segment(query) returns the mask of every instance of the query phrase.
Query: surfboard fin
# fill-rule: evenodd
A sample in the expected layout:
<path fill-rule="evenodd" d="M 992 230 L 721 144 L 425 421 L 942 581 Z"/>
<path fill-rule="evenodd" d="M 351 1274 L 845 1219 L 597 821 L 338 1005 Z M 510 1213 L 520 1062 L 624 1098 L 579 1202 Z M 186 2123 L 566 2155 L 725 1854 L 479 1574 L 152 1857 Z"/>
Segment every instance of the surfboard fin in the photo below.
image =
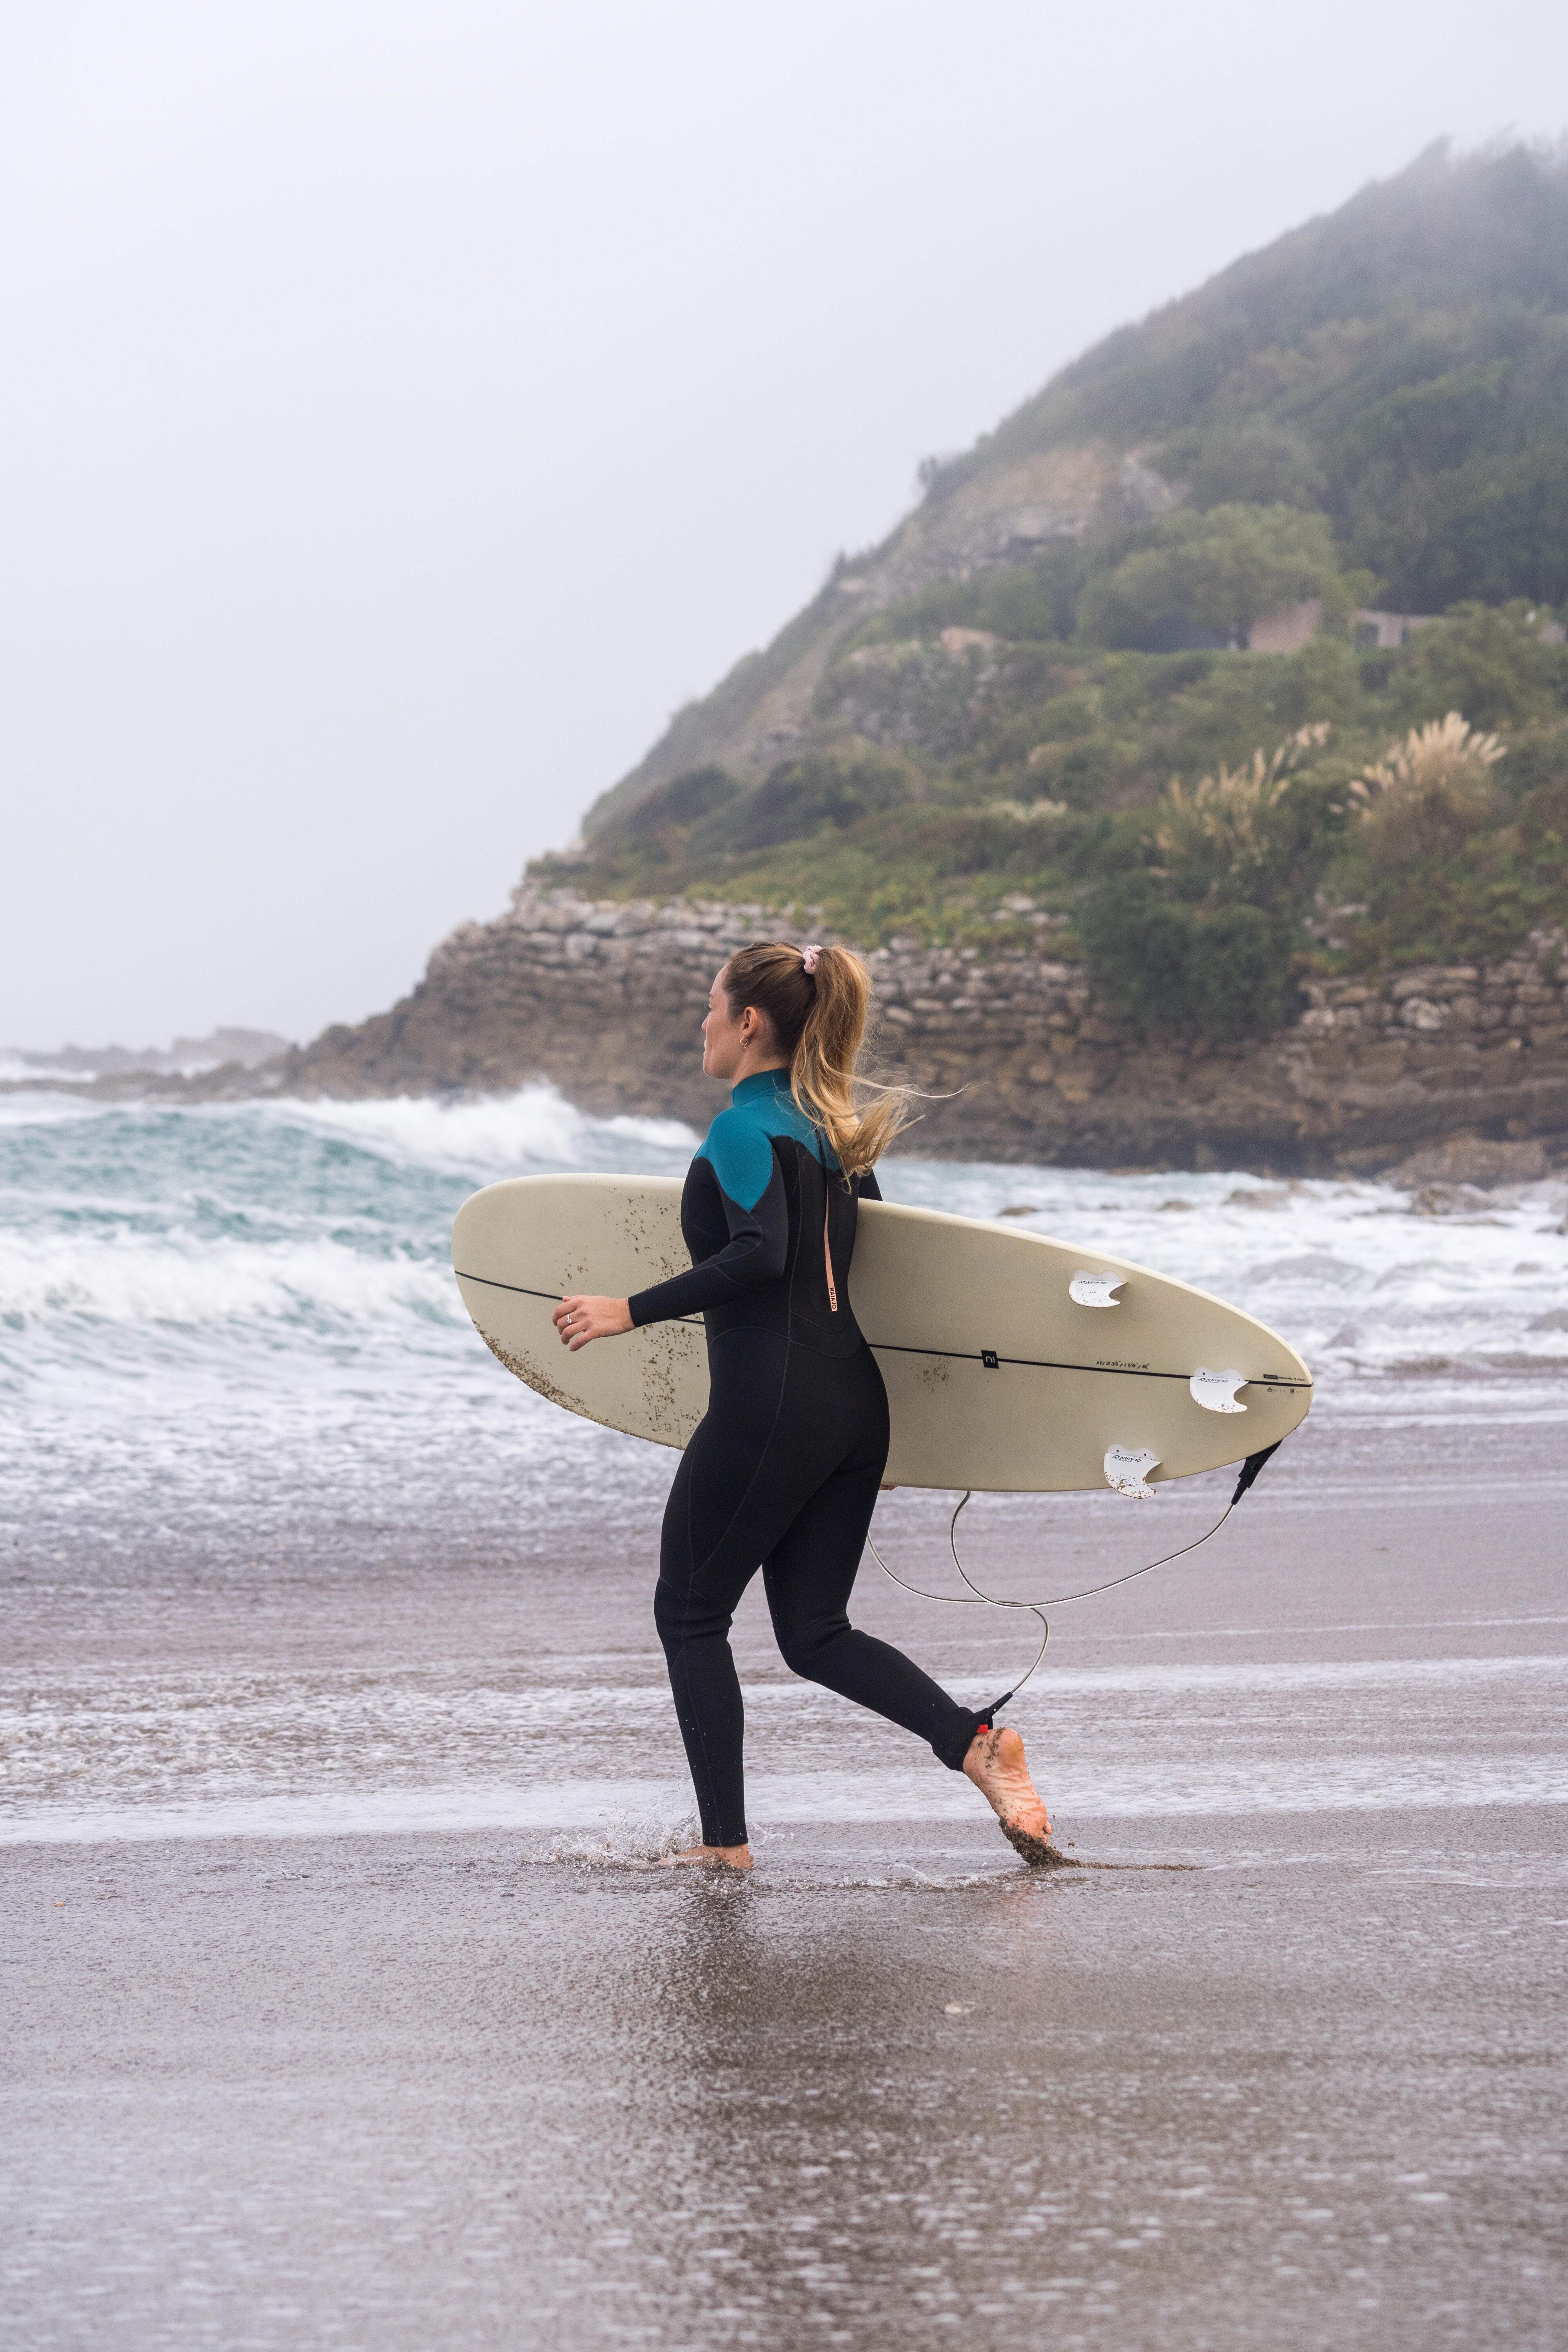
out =
<path fill-rule="evenodd" d="M 1113 1308 L 1123 1303 L 1113 1295 L 1127 1282 L 1125 1274 L 1090 1271 L 1079 1268 L 1072 1276 L 1068 1286 L 1069 1298 L 1079 1305 L 1101 1309 Z"/>
<path fill-rule="evenodd" d="M 1231 1500 L 1230 1507 L 1234 1508 L 1255 1482 L 1263 1468 L 1283 1441 L 1281 1440 L 1247 1457 L 1242 1465 Z"/>
<path fill-rule="evenodd" d="M 1148 1448 L 1131 1449 L 1122 1445 L 1113 1445 L 1105 1453 L 1103 1467 L 1108 1485 L 1116 1492 L 1131 1498 L 1156 1499 L 1158 1490 L 1148 1482 L 1148 1473 L 1159 1465 L 1161 1457 Z"/>
<path fill-rule="evenodd" d="M 1247 1383 L 1246 1375 L 1233 1368 L 1221 1371 L 1216 1371 L 1201 1365 L 1191 1374 L 1189 1391 L 1195 1402 L 1208 1411 L 1229 1414 L 1244 1412 L 1247 1408 L 1237 1399 L 1236 1391 Z"/>

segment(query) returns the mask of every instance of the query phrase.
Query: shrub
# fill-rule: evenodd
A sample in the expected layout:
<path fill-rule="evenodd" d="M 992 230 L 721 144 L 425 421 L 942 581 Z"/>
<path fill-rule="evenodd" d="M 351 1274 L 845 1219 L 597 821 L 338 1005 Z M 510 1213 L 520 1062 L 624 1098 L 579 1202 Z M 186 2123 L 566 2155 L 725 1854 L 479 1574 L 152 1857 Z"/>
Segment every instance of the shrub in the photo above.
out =
<path fill-rule="evenodd" d="M 689 826 L 737 796 L 742 787 L 725 770 L 714 764 L 690 770 L 653 789 L 621 819 L 617 829 L 636 839 L 649 839 L 671 825 Z"/>
<path fill-rule="evenodd" d="M 1147 1026 L 1158 1025 L 1163 1019 L 1182 1019 L 1179 1003 L 1184 1007 L 1191 923 L 1188 911 L 1159 897 L 1146 874 L 1136 872 L 1122 878 L 1100 883 L 1087 893 L 1077 912 L 1077 925 L 1091 970 L 1130 1013 Z"/>
<path fill-rule="evenodd" d="M 1383 759 L 1350 784 L 1349 792 L 1362 811 L 1373 865 L 1396 865 L 1451 848 L 1488 820 L 1493 799 L 1489 771 L 1506 755 L 1496 736 L 1477 734 L 1458 710 L 1450 710 L 1443 719 L 1409 731 L 1405 740 L 1389 744 Z"/>
<path fill-rule="evenodd" d="M 1230 503 L 1200 514 L 1180 509 L 1155 525 L 1151 544 L 1126 556 L 1086 590 L 1079 610 L 1083 625 L 1108 645 L 1166 651 L 1200 635 L 1217 644 L 1246 643 L 1258 615 L 1318 594 L 1331 602 L 1341 592 L 1327 520 L 1286 505 L 1256 507 Z"/>
<path fill-rule="evenodd" d="M 1205 1034 L 1224 1039 L 1249 1031 L 1269 1031 L 1284 1025 L 1295 1009 L 1298 994 L 1293 977 L 1293 934 L 1288 923 L 1254 905 L 1232 905 L 1192 917 L 1185 991 L 1189 1016 Z"/>
<path fill-rule="evenodd" d="M 1240 503 L 1315 509 L 1322 506 L 1328 478 L 1301 436 L 1262 418 L 1245 418 L 1215 428 L 1204 436 L 1187 468 L 1191 502 L 1200 509 Z"/>
<path fill-rule="evenodd" d="M 874 759 L 843 761 L 822 753 L 780 763 L 753 792 L 721 810 L 703 824 L 698 841 L 741 853 L 765 849 L 816 834 L 827 825 L 844 831 L 868 816 L 912 798 L 914 778 L 902 761 Z"/>
<path fill-rule="evenodd" d="M 1066 541 L 1048 547 L 1027 564 L 997 566 L 975 572 L 973 576 L 935 581 L 864 625 L 853 641 L 858 644 L 898 642 L 907 638 L 931 638 L 951 625 L 984 628 L 1016 643 L 1052 643 L 1071 637 L 1076 628 L 1077 601 L 1089 570 L 1089 557 L 1077 541 Z"/>
<path fill-rule="evenodd" d="M 1219 1040 L 1281 1026 L 1290 1015 L 1297 996 L 1292 975 L 1293 932 L 1288 922 L 1255 906 L 1233 905 L 1205 912 L 1162 899 L 1147 874 L 1136 873 L 1121 880 L 1101 883 L 1085 896 L 1077 920 L 1092 972 L 1146 1030 L 1191 1025 Z"/>
<path fill-rule="evenodd" d="M 1302 761 L 1324 742 L 1331 730 L 1325 721 L 1299 729 L 1270 754 L 1258 748 L 1248 764 L 1234 771 L 1223 764 L 1189 790 L 1173 777 L 1156 814 L 1152 838 L 1165 872 L 1184 896 L 1209 903 L 1278 898 L 1282 866 L 1288 874 L 1300 843 L 1300 827 L 1289 823 L 1283 803 Z"/>
<path fill-rule="evenodd" d="M 1418 724 L 1436 713 L 1453 709 L 1462 709 L 1478 727 L 1491 729 L 1555 722 L 1568 710 L 1568 648 L 1542 637 L 1538 615 L 1529 606 L 1518 602 L 1500 609 L 1464 604 L 1415 633 L 1392 672 L 1391 715 L 1396 724 Z"/>

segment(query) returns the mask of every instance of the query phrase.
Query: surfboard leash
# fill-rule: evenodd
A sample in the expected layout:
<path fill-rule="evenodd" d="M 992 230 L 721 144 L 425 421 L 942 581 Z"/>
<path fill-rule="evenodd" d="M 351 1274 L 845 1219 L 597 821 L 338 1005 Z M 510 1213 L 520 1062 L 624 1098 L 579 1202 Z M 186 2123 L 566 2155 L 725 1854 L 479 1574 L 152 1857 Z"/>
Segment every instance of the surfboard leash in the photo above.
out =
<path fill-rule="evenodd" d="M 1042 1625 L 1042 1638 L 1030 1665 L 1016 1685 L 992 1704 L 989 1712 L 994 1717 L 1022 1691 L 1043 1660 L 1051 1632 L 1045 1611 L 1100 1594 L 1146 1575 L 1196 1550 L 1219 1532 L 1282 1441 L 1278 1441 L 1244 1460 L 1233 1494 L 1218 1518 L 1204 1534 L 1166 1555 L 1097 1585 L 1069 1594 L 1046 1597 L 1037 1601 L 1012 1600 L 986 1594 L 974 1582 L 964 1567 L 956 1544 L 957 1521 L 972 1498 L 973 1490 L 966 1490 L 950 1517 L 949 1548 L 960 1578 L 970 1590 L 964 1595 L 940 1594 L 911 1585 L 889 1569 L 868 1530 L 867 1544 L 883 1574 L 906 1592 L 945 1605 L 983 1606 L 1031 1612 Z"/>

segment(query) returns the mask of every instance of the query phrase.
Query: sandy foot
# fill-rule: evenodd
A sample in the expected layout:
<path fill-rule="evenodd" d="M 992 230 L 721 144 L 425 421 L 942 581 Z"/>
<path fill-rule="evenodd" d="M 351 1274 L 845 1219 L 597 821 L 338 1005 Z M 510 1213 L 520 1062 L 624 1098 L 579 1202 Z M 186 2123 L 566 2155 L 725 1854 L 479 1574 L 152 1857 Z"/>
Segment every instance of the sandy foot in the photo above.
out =
<path fill-rule="evenodd" d="M 1050 1825 L 1045 1804 L 1036 1790 L 1027 1769 L 1022 1736 L 1011 1727 L 977 1734 L 963 1762 L 963 1770 L 987 1800 L 997 1815 L 1005 1838 L 1031 1866 L 1050 1866 L 1067 1861 L 1049 1843 Z"/>
<path fill-rule="evenodd" d="M 700 1846 L 658 1857 L 662 1866 L 691 1866 L 745 1871 L 753 1868 L 753 1858 L 748 1844 L 735 1847 Z"/>

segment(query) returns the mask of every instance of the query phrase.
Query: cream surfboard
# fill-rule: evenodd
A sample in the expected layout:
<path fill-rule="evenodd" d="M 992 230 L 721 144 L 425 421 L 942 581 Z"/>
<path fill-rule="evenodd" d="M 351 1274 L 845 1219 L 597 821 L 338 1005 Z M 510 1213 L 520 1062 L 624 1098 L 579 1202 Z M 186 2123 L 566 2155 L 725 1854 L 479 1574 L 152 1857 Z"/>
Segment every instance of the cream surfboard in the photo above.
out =
<path fill-rule="evenodd" d="M 1299 1424 L 1311 1403 L 1311 1377 L 1296 1351 L 1263 1324 L 1195 1289 L 1126 1261 L 971 1219 L 889 1204 L 862 1203 L 848 1289 L 856 1316 L 884 1375 L 891 1412 L 889 1483 L 943 1490 L 1036 1491 L 1104 1488 L 1145 1495 L 1159 1482 L 1214 1468 L 1271 1447 Z M 551 1324 L 552 1309 L 566 1291 L 624 1297 L 687 1268 L 677 1181 L 596 1175 L 520 1178 L 489 1186 L 464 1202 L 453 1227 L 453 1262 L 462 1297 L 479 1332 L 501 1363 L 541 1395 L 591 1420 L 666 1445 L 683 1447 L 708 1406 L 709 1375 L 700 1320 L 661 1324 L 568 1352 Z"/>

